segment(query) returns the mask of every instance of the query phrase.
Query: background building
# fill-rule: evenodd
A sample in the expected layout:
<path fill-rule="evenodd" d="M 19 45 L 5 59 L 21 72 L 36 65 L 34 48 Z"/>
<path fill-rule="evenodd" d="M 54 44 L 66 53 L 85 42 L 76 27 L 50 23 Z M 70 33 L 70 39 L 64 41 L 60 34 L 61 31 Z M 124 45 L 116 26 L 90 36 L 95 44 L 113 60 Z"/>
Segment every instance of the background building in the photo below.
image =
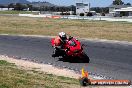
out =
<path fill-rule="evenodd" d="M 81 13 L 85 13 L 83 14 L 90 12 L 90 3 L 88 4 L 80 3 L 76 3 L 76 14 L 79 15 Z"/>
<path fill-rule="evenodd" d="M 124 8 L 130 7 L 130 5 L 113 5 L 113 4 L 109 6 L 109 13 L 113 13 L 115 11 L 113 10 Z"/>
<path fill-rule="evenodd" d="M 109 8 L 109 14 L 110 14 L 115 17 L 129 16 L 132 16 L 132 6 L 130 5 L 110 5 Z"/>
<path fill-rule="evenodd" d="M 115 12 L 115 16 L 121 16 L 119 17 L 126 16 L 132 16 L 132 7 L 126 7 L 128 8 L 124 8 L 113 10 Z"/>

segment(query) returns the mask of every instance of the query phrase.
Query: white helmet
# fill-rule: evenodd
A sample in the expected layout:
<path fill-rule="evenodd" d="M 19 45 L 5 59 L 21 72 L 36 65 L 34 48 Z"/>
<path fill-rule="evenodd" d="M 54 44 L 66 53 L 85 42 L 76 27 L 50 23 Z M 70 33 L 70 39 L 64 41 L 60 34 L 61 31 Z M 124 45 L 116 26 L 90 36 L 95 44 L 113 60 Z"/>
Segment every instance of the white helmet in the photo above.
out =
<path fill-rule="evenodd" d="M 59 35 L 62 40 L 65 39 L 66 39 L 66 33 L 64 32 L 60 32 Z"/>

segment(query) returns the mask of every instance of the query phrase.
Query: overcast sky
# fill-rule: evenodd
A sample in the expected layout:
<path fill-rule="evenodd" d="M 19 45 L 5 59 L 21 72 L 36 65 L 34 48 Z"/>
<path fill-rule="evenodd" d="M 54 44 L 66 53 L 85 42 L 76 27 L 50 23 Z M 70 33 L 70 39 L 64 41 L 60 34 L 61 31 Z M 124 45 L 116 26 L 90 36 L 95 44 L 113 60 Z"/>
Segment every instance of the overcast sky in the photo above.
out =
<path fill-rule="evenodd" d="M 81 0 L 27 0 L 30 1 L 45 1 L 50 2 L 57 5 L 67 5 L 65 6 L 70 5 L 75 5 L 76 2 L 83 1 Z M 92 7 L 104 7 L 109 6 L 112 2 L 114 0 L 82 0 L 85 2 L 90 2 Z M 129 2 L 132 4 L 132 0 L 121 0 L 126 3 Z"/>

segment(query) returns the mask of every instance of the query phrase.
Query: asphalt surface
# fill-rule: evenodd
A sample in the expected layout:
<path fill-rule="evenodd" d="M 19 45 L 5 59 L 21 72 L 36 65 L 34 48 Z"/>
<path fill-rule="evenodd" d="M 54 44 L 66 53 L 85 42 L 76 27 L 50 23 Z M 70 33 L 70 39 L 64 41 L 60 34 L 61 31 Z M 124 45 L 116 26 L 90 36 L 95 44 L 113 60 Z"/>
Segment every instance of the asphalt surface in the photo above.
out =
<path fill-rule="evenodd" d="M 0 54 L 5 55 L 11 56 L 15 56 L 22 58 L 28 58 L 28 60 L 33 61 L 37 61 L 35 62 L 42 63 L 51 64 L 55 66 L 72 69 L 76 71 L 82 70 L 81 69 L 82 67 L 86 67 L 84 68 L 89 71 L 91 75 L 95 75 L 102 76 L 107 78 L 122 79 L 128 79 L 132 80 L 132 45 L 126 44 L 122 44 L 108 43 L 92 41 L 81 40 L 82 43 L 86 45 L 85 47 L 85 51 L 90 58 L 90 62 L 89 64 L 87 63 L 71 62 L 67 61 L 57 58 L 52 58 L 51 56 L 53 49 L 51 46 L 50 42 L 50 38 L 30 37 L 11 36 L 5 35 L 0 35 Z"/>

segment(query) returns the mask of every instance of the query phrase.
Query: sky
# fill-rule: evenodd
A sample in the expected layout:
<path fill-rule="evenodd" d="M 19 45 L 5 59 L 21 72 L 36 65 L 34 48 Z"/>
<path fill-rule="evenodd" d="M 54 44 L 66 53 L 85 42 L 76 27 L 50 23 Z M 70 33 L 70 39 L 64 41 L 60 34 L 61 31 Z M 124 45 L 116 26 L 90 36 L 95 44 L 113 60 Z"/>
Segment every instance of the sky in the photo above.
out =
<path fill-rule="evenodd" d="M 52 3 L 56 5 L 67 6 L 71 5 L 75 5 L 76 2 L 82 2 L 83 1 L 82 0 L 27 0 L 30 1 L 46 1 Z M 91 3 L 91 7 L 106 7 L 110 5 L 113 1 L 114 0 L 83 0 L 84 3 L 85 2 L 86 3 L 90 2 Z M 129 2 L 132 4 L 132 0 L 121 0 L 126 3 Z"/>

